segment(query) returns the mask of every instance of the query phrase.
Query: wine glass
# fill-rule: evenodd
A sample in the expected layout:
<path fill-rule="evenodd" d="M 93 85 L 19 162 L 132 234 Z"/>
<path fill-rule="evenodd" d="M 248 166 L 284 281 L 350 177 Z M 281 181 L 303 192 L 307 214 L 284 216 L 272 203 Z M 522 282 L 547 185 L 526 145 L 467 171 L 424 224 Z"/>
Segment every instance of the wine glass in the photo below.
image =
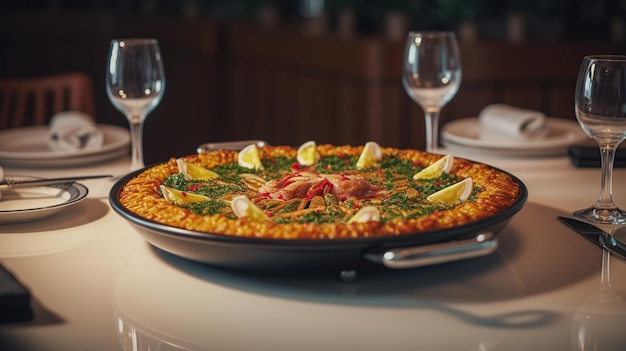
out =
<path fill-rule="evenodd" d="M 425 117 L 426 143 L 426 151 L 431 152 L 436 151 L 438 144 L 438 135 L 439 115 L 441 108 L 445 105 L 454 97 L 458 90 L 461 82 L 462 72 L 457 40 L 454 32 L 410 32 L 407 37 L 403 59 L 402 84 L 404 88 L 413 101 L 419 104 L 424 111 Z"/>
<path fill-rule="evenodd" d="M 605 55 L 589 56 L 584 58 L 578 75 L 575 94 L 575 111 L 578 122 L 587 135 L 596 141 L 599 145 L 601 157 L 601 188 L 599 196 L 595 204 L 588 208 L 573 212 L 573 216 L 592 222 L 606 224 L 626 224 L 626 212 L 618 208 L 612 199 L 612 182 L 613 166 L 616 147 L 626 138 L 626 56 Z"/>
<path fill-rule="evenodd" d="M 112 39 L 108 58 L 106 78 L 106 89 L 109 99 L 116 108 L 125 115 L 129 121 L 131 137 L 131 171 L 144 167 L 142 140 L 143 124 L 146 117 L 160 102 L 163 96 L 165 87 L 165 77 L 161 53 L 157 39 L 140 39 Z"/>

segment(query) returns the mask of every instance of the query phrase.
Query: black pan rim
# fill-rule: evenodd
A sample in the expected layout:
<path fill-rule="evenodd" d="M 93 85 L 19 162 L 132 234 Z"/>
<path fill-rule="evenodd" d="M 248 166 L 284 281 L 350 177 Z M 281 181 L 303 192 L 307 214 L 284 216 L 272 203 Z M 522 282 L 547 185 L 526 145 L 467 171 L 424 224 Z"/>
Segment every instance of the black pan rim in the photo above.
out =
<path fill-rule="evenodd" d="M 362 238 L 314 239 L 282 239 L 241 237 L 190 230 L 163 224 L 142 217 L 125 208 L 119 201 L 119 194 L 126 183 L 140 173 L 161 163 L 154 164 L 132 172 L 119 179 L 112 187 L 109 194 L 109 202 L 115 212 L 133 224 L 156 233 L 174 238 L 198 240 L 204 242 L 258 246 L 284 247 L 288 249 L 293 248 L 323 248 L 366 245 L 371 247 L 381 245 L 403 246 L 403 242 L 410 245 L 421 244 L 429 244 L 457 239 L 465 235 L 478 233 L 508 220 L 523 208 L 528 198 L 528 190 L 524 183 L 514 175 L 497 167 L 487 166 L 508 175 L 519 185 L 520 191 L 518 197 L 511 206 L 491 216 L 456 227 L 439 229 L 428 231 L 402 234 L 395 236 L 378 236 Z"/>

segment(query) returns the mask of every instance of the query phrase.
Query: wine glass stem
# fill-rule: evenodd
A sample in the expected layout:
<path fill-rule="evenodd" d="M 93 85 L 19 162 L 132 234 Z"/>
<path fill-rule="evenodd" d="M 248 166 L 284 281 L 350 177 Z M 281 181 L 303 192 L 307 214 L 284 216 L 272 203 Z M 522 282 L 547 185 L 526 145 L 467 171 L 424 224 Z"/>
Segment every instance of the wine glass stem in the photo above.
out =
<path fill-rule="evenodd" d="M 430 110 L 432 111 L 425 110 L 425 120 L 426 142 L 426 152 L 436 152 L 438 147 L 438 138 L 439 116 L 439 110 Z"/>
<path fill-rule="evenodd" d="M 594 208 L 603 209 L 612 209 L 616 207 L 612 199 L 612 179 L 615 151 L 616 147 L 612 145 L 600 145 L 601 161 L 601 171 L 602 175 L 601 182 L 601 189 L 599 197 Z"/>
<path fill-rule="evenodd" d="M 142 142 L 143 140 L 142 133 L 143 135 L 143 116 L 141 117 L 129 117 L 130 122 L 131 146 L 131 171 L 139 169 L 144 167 Z"/>
<path fill-rule="evenodd" d="M 607 249 L 603 249 L 602 259 L 601 274 L 601 286 L 609 288 L 611 287 L 610 278 L 610 253 Z"/>

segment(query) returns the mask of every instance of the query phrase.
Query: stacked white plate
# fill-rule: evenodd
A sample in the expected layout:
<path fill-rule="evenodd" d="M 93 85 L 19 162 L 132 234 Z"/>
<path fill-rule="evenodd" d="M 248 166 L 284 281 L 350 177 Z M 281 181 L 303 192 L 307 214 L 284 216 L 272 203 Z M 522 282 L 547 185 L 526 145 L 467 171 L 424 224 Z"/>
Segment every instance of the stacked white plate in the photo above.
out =
<path fill-rule="evenodd" d="M 98 125 L 104 135 L 103 145 L 100 149 L 70 151 L 60 150 L 51 150 L 46 141 L 49 130 L 49 126 L 38 126 L 17 128 L 0 131 L 0 164 L 5 166 L 28 167 L 52 167 L 75 166 L 99 162 L 119 157 L 128 154 L 130 139 L 128 129 L 111 125 Z"/>
<path fill-rule="evenodd" d="M 538 139 L 520 140 L 512 138 L 504 138 L 491 135 L 487 133 L 481 133 L 481 128 L 477 117 L 454 120 L 443 126 L 441 134 L 442 144 L 451 151 L 459 151 L 468 150 L 476 152 L 492 154 L 522 156 L 534 156 L 565 155 L 569 146 L 587 141 L 589 139 L 576 121 L 556 118 L 547 118 L 548 132 L 546 136 Z"/>

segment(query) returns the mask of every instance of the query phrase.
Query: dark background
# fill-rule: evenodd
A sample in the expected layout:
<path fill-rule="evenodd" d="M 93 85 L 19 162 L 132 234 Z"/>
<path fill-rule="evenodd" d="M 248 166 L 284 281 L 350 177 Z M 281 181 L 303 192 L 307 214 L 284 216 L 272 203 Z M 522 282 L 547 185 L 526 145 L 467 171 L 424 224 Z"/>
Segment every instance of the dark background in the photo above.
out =
<path fill-rule="evenodd" d="M 361 144 L 372 139 L 385 146 L 424 148 L 422 111 L 403 93 L 399 75 L 404 36 L 408 30 L 438 29 L 455 31 L 460 39 L 464 74 L 460 92 L 442 111 L 442 124 L 452 119 L 474 116 L 488 103 L 501 102 L 541 110 L 554 117 L 573 118 L 573 92 L 577 71 L 583 56 L 589 54 L 625 54 L 625 36 L 626 0 L 587 1 L 549 0 L 518 1 L 488 0 L 376 0 L 339 0 L 335 1 L 259 0 L 212 1 L 190 0 L 48 0 L 4 1 L 0 1 L 0 77 L 33 76 L 72 71 L 86 71 L 93 79 L 98 122 L 127 126 L 125 118 L 110 105 L 104 92 L 104 68 L 110 40 L 117 37 L 156 37 L 160 42 L 166 67 L 167 83 L 165 95 L 159 107 L 148 116 L 145 127 L 146 161 L 150 163 L 194 152 L 197 145 L 208 142 L 242 139 L 264 139 L 273 144 L 297 145 L 309 139 L 337 144 Z M 509 25 L 522 22 L 520 31 L 511 30 Z M 347 16 L 353 19 L 352 26 L 345 26 Z M 389 23 L 399 23 L 395 31 Z"/>

